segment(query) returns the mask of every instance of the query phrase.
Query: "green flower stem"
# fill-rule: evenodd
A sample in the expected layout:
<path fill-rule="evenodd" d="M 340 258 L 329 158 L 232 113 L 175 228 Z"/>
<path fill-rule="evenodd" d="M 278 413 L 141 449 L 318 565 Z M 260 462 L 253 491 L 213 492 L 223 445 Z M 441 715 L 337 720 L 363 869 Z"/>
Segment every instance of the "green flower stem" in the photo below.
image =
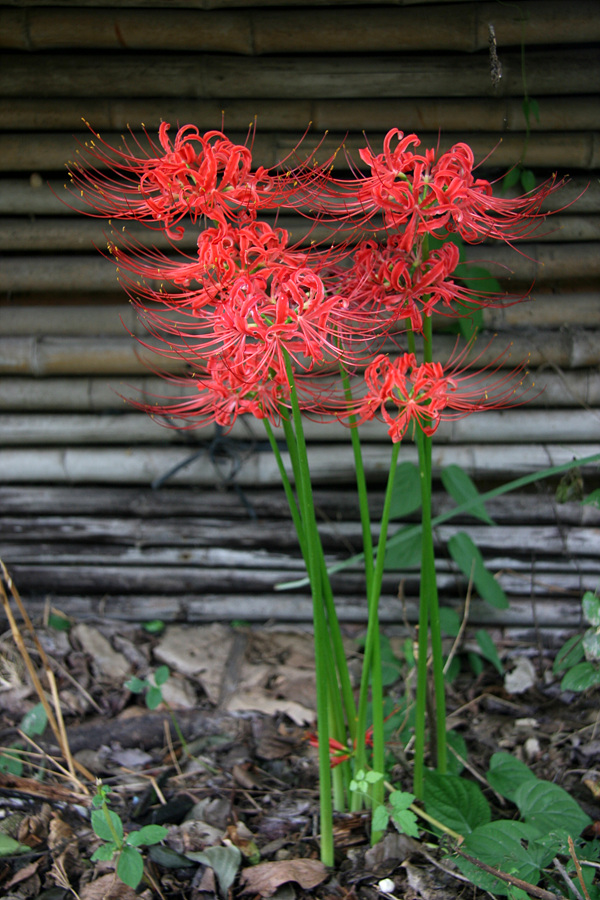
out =
<path fill-rule="evenodd" d="M 353 414 L 348 419 L 350 426 L 350 434 L 354 457 L 356 479 L 362 530 L 365 574 L 367 586 L 371 583 L 373 576 L 373 551 L 371 525 L 366 480 L 359 434 L 356 424 L 356 418 Z M 342 380 L 345 396 L 348 403 L 352 403 L 352 395 L 349 377 L 346 370 L 340 366 Z"/>
<path fill-rule="evenodd" d="M 117 832 L 114 826 L 106 800 L 102 800 L 101 808 L 105 819 L 113 838 L 113 842 L 119 851 L 121 850 L 124 844 L 124 839 Z"/>
<path fill-rule="evenodd" d="M 380 635 L 378 610 L 385 562 L 385 549 L 389 524 L 395 475 L 400 447 L 400 442 L 393 444 L 386 491 L 383 508 L 376 556 L 372 579 L 369 584 L 368 605 L 368 621 L 359 698 L 356 737 L 356 769 L 364 768 L 366 757 L 365 739 L 369 681 L 371 685 L 371 691 L 373 726 L 373 767 L 375 771 L 383 773 L 385 748 L 384 741 L 383 692 L 381 664 Z M 372 797 L 374 806 L 383 803 L 383 781 L 373 784 Z M 358 802 L 358 798 L 353 796 L 353 808 Z"/>
<path fill-rule="evenodd" d="M 286 352 L 285 358 L 286 370 L 289 384 L 297 451 L 297 486 L 298 502 L 306 540 L 306 563 L 312 593 L 317 705 L 317 724 L 319 739 L 318 756 L 319 766 L 320 808 L 321 860 L 325 866 L 333 866 L 334 859 L 332 791 L 332 783 L 329 754 L 330 680 L 327 660 L 330 656 L 330 644 L 325 613 L 322 578 L 323 568 L 320 553 L 320 541 L 317 529 L 305 438 L 291 360 Z"/>

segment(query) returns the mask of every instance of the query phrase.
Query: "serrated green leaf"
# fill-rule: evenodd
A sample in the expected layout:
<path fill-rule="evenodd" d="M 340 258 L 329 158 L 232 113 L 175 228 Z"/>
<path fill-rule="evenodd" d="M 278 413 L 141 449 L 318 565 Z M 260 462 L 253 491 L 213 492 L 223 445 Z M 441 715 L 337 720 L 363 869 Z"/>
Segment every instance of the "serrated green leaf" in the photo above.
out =
<path fill-rule="evenodd" d="M 536 777 L 526 764 L 509 753 L 503 751 L 492 754 L 487 775 L 488 782 L 493 789 L 512 802 L 515 802 L 515 796 L 517 788 L 527 781 L 537 781 Z"/>
<path fill-rule="evenodd" d="M 156 686 L 160 686 L 164 684 L 169 679 L 170 675 L 170 671 L 167 665 L 159 666 L 154 673 L 154 681 Z"/>
<path fill-rule="evenodd" d="M 119 816 L 111 810 L 97 809 L 92 811 L 91 816 L 91 822 L 94 833 L 103 840 L 113 842 L 116 835 L 121 841 L 123 837 L 123 825 Z M 106 818 L 107 814 L 112 824 L 112 830 Z"/>
<path fill-rule="evenodd" d="M 394 809 L 391 815 L 391 819 L 399 832 L 415 838 L 419 838 L 419 829 L 416 815 L 409 809 L 402 810 Z"/>
<path fill-rule="evenodd" d="M 494 665 L 494 666 L 501 676 L 504 674 L 503 666 L 492 638 L 485 629 L 479 629 L 476 634 L 476 640 L 482 656 Z"/>
<path fill-rule="evenodd" d="M 583 613 L 587 621 L 593 626 L 600 626 L 600 598 L 593 591 L 588 591 L 583 595 L 582 604 Z"/>
<path fill-rule="evenodd" d="M 415 795 L 407 792 L 397 790 L 391 792 L 389 796 L 389 800 L 392 806 L 396 810 L 402 810 L 407 809 L 415 801 Z"/>
<path fill-rule="evenodd" d="M 582 660 L 584 655 L 582 640 L 582 636 L 578 634 L 570 638 L 562 647 L 558 652 L 553 665 L 553 670 L 554 674 L 559 674 L 572 667 Z"/>
<path fill-rule="evenodd" d="M 385 831 L 389 822 L 389 813 L 384 805 L 380 805 L 373 811 L 371 827 L 374 831 L 379 832 Z"/>
<path fill-rule="evenodd" d="M 421 504 L 421 491 L 419 470 L 415 464 L 410 462 L 402 462 L 397 467 L 395 472 L 390 517 L 394 519 L 406 516 L 420 508 Z"/>
<path fill-rule="evenodd" d="M 110 861 L 118 850 L 119 848 L 113 843 L 109 842 L 101 845 L 97 848 L 91 857 L 91 861 Z"/>
<path fill-rule="evenodd" d="M 515 792 L 515 801 L 526 824 L 537 830 L 539 835 L 547 833 L 553 825 L 557 831 L 564 832 L 576 838 L 591 822 L 590 817 L 586 815 L 574 799 L 559 785 L 537 779 L 533 781 L 527 780 L 519 786 Z"/>
<path fill-rule="evenodd" d="M 122 882 L 133 889 L 137 888 L 143 878 L 144 868 L 143 860 L 139 851 L 132 847 L 125 845 L 121 852 L 117 864 L 117 875 Z"/>
<path fill-rule="evenodd" d="M 538 883 L 541 874 L 527 847 L 522 844 L 533 837 L 533 833 L 523 823 L 510 821 L 497 821 L 482 825 L 466 836 L 463 847 L 468 854 L 489 865 L 534 885 Z M 483 871 L 468 861 L 459 856 L 454 859 L 461 872 L 471 880 L 473 884 L 496 895 L 505 896 L 510 888 L 506 883 Z"/>
<path fill-rule="evenodd" d="M 450 538 L 447 546 L 450 554 L 463 573 L 468 578 L 473 577 L 473 582 L 481 598 L 495 608 L 500 609 L 507 608 L 509 604 L 504 590 L 485 566 L 482 555 L 470 537 L 464 532 L 459 532 Z"/>
<path fill-rule="evenodd" d="M 136 831 L 129 833 L 126 839 L 127 844 L 138 847 L 144 845 L 150 845 L 158 843 L 163 840 L 168 836 L 168 828 L 158 825 L 147 825 Z"/>
<path fill-rule="evenodd" d="M 590 662 L 586 661 L 576 665 L 566 673 L 561 682 L 561 689 L 580 692 L 600 684 L 600 670 Z"/>
<path fill-rule="evenodd" d="M 449 774 L 442 775 L 428 770 L 425 777 L 425 788 L 424 792 L 426 809 L 433 817 L 462 835 L 468 834 L 475 828 L 490 821 L 491 815 L 489 806 L 481 790 L 475 783 L 455 775 Z"/>
<path fill-rule="evenodd" d="M 20 724 L 21 729 L 27 736 L 41 735 L 45 730 L 48 720 L 46 711 L 41 701 L 25 714 Z"/>

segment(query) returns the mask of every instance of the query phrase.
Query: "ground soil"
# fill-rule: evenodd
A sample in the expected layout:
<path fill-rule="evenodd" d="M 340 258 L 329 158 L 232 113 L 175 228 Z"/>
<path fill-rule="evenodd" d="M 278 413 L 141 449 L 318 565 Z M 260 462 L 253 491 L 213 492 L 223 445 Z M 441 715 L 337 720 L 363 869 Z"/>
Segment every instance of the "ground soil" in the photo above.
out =
<path fill-rule="evenodd" d="M 139 626 L 101 620 L 73 625 L 67 632 L 36 625 L 35 636 L 21 628 L 24 645 L 49 695 L 53 692 L 44 667 L 49 665 L 60 701 L 72 763 L 50 729 L 24 743 L 18 729 L 24 713 L 39 701 L 22 656 L 9 630 L 0 641 L 0 743 L 5 749 L 19 740 L 31 755 L 21 756 L 22 770 L 0 770 L 1 835 L 9 835 L 21 844 L 19 852 L 6 850 L 0 860 L 0 895 L 7 898 L 118 900 L 136 896 L 114 875 L 114 862 L 90 861 L 99 843 L 90 826 L 90 802 L 99 779 L 110 788 L 111 808 L 120 815 L 127 833 L 150 823 L 165 824 L 169 835 L 161 845 L 144 851 L 145 869 L 150 882 L 139 886 L 140 896 L 208 900 L 214 897 L 338 898 L 342 900 L 373 900 L 377 898 L 478 898 L 486 895 L 458 876 L 450 845 L 425 832 L 413 840 L 390 829 L 380 845 L 369 847 L 369 813 L 339 814 L 335 821 L 336 865 L 325 871 L 319 862 L 317 771 L 315 753 L 308 739 L 315 714 L 311 635 L 299 629 L 220 625 L 172 626 L 154 636 Z M 521 663 L 499 646 L 511 682 L 489 665 L 476 676 L 466 663 L 448 689 L 449 726 L 465 740 L 469 755 L 465 775 L 481 784 L 497 816 L 511 817 L 511 808 L 484 783 L 490 755 L 504 749 L 527 763 L 537 777 L 560 784 L 576 799 L 594 822 L 600 819 L 600 732 L 599 691 L 566 695 L 552 672 L 552 657 L 540 648 L 521 648 Z M 147 678 L 159 665 L 168 665 L 171 673 L 163 688 L 187 744 L 185 753 L 168 709 L 148 710 L 143 696 L 123 688 L 127 678 Z M 391 778 L 400 789 L 411 789 L 412 747 L 390 740 Z M 388 689 L 391 698 L 405 696 L 400 639 L 390 638 L 392 666 Z M 220 883 L 214 847 L 233 865 L 231 883 Z M 348 648 L 353 672 L 361 664 L 355 629 L 348 629 Z M 394 652 L 399 663 L 394 677 Z"/>

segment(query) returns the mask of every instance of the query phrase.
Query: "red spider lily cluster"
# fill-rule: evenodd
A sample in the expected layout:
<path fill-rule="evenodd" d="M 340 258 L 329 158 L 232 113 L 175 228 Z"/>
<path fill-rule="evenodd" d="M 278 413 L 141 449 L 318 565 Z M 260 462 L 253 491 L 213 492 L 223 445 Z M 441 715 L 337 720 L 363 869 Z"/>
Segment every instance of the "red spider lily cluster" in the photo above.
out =
<path fill-rule="evenodd" d="M 398 442 L 415 423 L 431 435 L 444 417 L 514 404 L 514 385 L 505 375 L 485 388 L 460 361 L 418 363 L 415 355 L 397 350 L 402 332 L 421 333 L 431 315 L 461 316 L 477 305 L 502 306 L 516 298 L 477 295 L 455 276 L 460 254 L 454 242 L 439 243 L 453 231 L 469 243 L 495 238 L 509 243 L 530 233 L 540 223 L 542 201 L 559 186 L 554 179 L 518 199 L 498 199 L 488 181 L 474 177 L 473 153 L 462 143 L 441 154 L 429 149 L 419 154 L 419 138 L 392 129 L 378 155 L 368 146 L 359 152 L 367 174 L 352 166 L 348 179 L 333 178 L 331 162 L 316 167 L 310 158 L 286 170 L 253 168 L 250 146 L 234 144 L 219 130 L 202 134 L 191 125 L 179 129 L 172 140 L 166 122 L 148 151 L 139 143 L 116 150 L 96 136 L 89 144 L 87 165 L 73 165 L 70 179 L 95 216 L 141 223 L 164 232 L 171 245 L 168 254 L 126 237 L 108 244 L 124 286 L 165 356 L 184 361 L 190 374 L 178 379 L 188 385 L 189 394 L 166 405 L 158 403 L 150 409 L 196 426 L 212 420 L 227 428 L 244 412 L 277 423 L 290 407 L 290 370 L 302 409 L 309 414 L 361 422 L 380 416 L 388 425 L 391 439 Z M 292 244 L 288 232 L 263 218 L 292 209 L 330 231 L 328 246 Z M 354 400 L 349 400 L 331 376 L 341 368 L 360 382 Z M 196 251 L 188 256 L 177 243 L 191 226 L 197 233 Z"/>

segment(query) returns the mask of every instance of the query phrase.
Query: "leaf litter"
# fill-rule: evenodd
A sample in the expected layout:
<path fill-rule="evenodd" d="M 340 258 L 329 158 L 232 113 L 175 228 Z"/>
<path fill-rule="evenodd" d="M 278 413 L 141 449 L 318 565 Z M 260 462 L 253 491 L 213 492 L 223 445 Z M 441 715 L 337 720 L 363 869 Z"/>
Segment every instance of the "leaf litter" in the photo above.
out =
<path fill-rule="evenodd" d="M 315 752 L 306 739 L 314 724 L 314 658 L 311 635 L 303 629 L 233 627 L 221 624 L 169 627 L 155 636 L 136 626 L 104 620 L 74 626 L 68 634 L 41 627 L 35 633 L 53 669 L 74 768 L 65 765 L 61 745 L 49 731 L 23 742 L 18 724 L 38 700 L 8 636 L 0 642 L 0 669 L 8 674 L 0 687 L 3 746 L 20 740 L 20 767 L 0 765 L 0 893 L 10 900 L 128 900 L 133 897 L 232 900 L 244 898 L 367 900 L 408 897 L 421 900 L 489 896 L 469 883 L 454 864 L 447 845 L 425 832 L 419 841 L 390 829 L 375 847 L 369 847 L 369 812 L 340 813 L 335 821 L 336 870 L 327 871 L 319 861 L 317 768 Z M 467 776 L 482 784 L 491 754 L 502 749 L 528 765 L 535 776 L 565 786 L 596 824 L 600 816 L 600 774 L 598 770 L 598 692 L 565 695 L 550 676 L 552 660 L 505 648 L 516 673 L 527 673 L 527 680 L 506 680 L 490 665 L 478 677 L 465 671 L 448 687 L 449 727 L 467 744 Z M 115 860 L 90 860 L 99 843 L 88 819 L 95 778 L 110 787 L 111 808 L 122 820 L 126 835 L 152 823 L 166 826 L 169 834 L 163 842 L 144 849 L 145 880 L 135 892 L 115 876 Z M 146 680 L 163 664 L 170 670 L 163 697 L 176 717 L 187 745 L 184 752 L 164 704 L 148 710 L 143 695 L 129 693 L 122 684 L 131 673 Z M 411 790 L 410 750 L 391 740 L 392 778 L 400 790 Z M 486 795 L 500 816 L 507 816 L 506 801 L 484 783 Z M 400 697 L 405 689 L 399 664 L 397 682 L 389 684 L 390 695 Z M 358 653 L 354 630 L 348 629 L 348 652 Z"/>

